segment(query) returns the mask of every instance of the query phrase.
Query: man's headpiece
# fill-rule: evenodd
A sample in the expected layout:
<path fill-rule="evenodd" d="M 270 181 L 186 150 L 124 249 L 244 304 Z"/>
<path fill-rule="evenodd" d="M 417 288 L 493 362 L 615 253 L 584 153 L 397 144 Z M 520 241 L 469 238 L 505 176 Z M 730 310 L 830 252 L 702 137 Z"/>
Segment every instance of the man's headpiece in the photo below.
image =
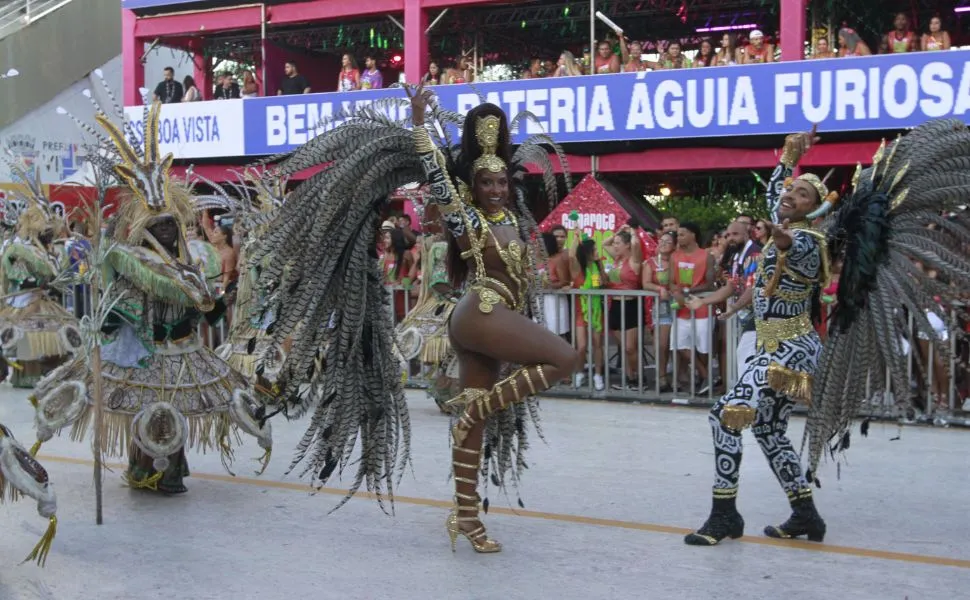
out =
<path fill-rule="evenodd" d="M 478 118 L 475 128 L 476 139 L 481 149 L 481 156 L 473 164 L 473 175 L 484 169 L 495 174 L 507 169 L 506 162 L 497 156 L 497 153 L 501 121 L 499 117 L 492 115 Z"/>

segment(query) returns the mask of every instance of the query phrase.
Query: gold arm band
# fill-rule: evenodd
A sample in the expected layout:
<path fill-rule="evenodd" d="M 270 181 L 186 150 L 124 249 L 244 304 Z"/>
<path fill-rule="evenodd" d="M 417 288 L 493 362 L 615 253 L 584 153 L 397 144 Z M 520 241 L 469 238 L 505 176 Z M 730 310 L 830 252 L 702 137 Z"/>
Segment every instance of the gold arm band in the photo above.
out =
<path fill-rule="evenodd" d="M 543 365 L 537 365 L 536 368 L 537 373 L 545 389 L 548 389 L 552 386 L 550 386 L 544 373 Z"/>
<path fill-rule="evenodd" d="M 427 130 L 423 126 L 413 129 L 413 135 L 416 151 L 420 154 L 425 154 L 435 152 L 436 149 Z"/>
<path fill-rule="evenodd" d="M 533 383 L 530 375 L 528 369 L 523 369 L 523 376 L 526 382 L 526 383 L 530 390 L 532 396 L 535 396 L 537 394 L 536 389 Z"/>

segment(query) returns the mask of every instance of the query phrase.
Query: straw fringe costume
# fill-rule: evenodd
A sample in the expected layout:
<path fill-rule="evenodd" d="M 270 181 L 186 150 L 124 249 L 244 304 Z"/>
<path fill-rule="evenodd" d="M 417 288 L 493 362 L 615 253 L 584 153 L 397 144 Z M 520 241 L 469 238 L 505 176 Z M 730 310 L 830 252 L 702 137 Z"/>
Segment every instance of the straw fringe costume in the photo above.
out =
<path fill-rule="evenodd" d="M 48 520 L 48 527 L 41 539 L 25 560 L 35 560 L 40 567 L 44 565 L 56 532 L 57 522 L 56 514 L 57 506 L 54 489 L 43 466 L 15 439 L 12 432 L 0 422 L 0 504 L 17 500 L 22 496 L 28 496 L 36 501 L 38 514 Z"/>
<path fill-rule="evenodd" d="M 23 168 L 16 168 L 24 183 L 19 195 L 28 208 L 19 216 L 16 238 L 4 246 L 0 259 L 0 293 L 11 296 L 4 299 L 0 309 L 0 340 L 5 358 L 14 362 L 15 367 L 12 382 L 15 387 L 30 388 L 45 374 L 72 355 L 80 345 L 80 334 L 77 328 L 77 318 L 62 307 L 60 293 L 49 286 L 67 271 L 68 262 L 64 244 L 56 238 L 66 230 L 64 223 L 52 210 L 36 179 L 29 176 Z M 42 239 L 46 234 L 50 239 L 45 243 Z"/>
<path fill-rule="evenodd" d="M 454 389 L 457 384 L 455 371 L 456 365 L 448 334 L 448 321 L 456 303 L 454 295 L 441 293 L 434 288 L 441 285 L 450 287 L 446 263 L 448 244 L 437 237 L 424 239 L 421 255 L 422 259 L 422 281 L 419 297 L 415 307 L 397 327 L 398 345 L 406 362 L 417 358 L 426 368 L 431 381 L 428 393 L 443 412 L 449 412 L 445 405 L 455 394 Z"/>
<path fill-rule="evenodd" d="M 191 265 L 183 227 L 194 218 L 188 188 L 168 179 L 172 155 L 160 156 L 158 149 L 159 104 L 155 104 L 146 120 L 146 147 L 143 155 L 126 141 L 119 130 L 101 113 L 96 119 L 106 129 L 119 160 L 111 168 L 130 190 L 108 230 L 105 281 L 111 283 L 102 302 L 112 302 L 104 331 L 108 339 L 101 348 L 105 428 L 102 451 L 116 457 L 129 451 L 128 483 L 134 487 L 177 493 L 185 491 L 181 478 L 189 474 L 184 449 L 219 450 L 228 469 L 238 428 L 257 437 L 268 458 L 272 440 L 269 425 L 261 426 L 253 417 L 257 402 L 249 381 L 203 345 L 196 328 L 201 317 L 217 321 L 225 304 L 213 298 L 199 269 Z M 94 418 L 92 374 L 86 356 L 60 367 L 39 383 L 34 398 L 40 443 L 64 427 L 71 426 L 72 439 L 82 440 Z M 178 230 L 174 251 L 163 246 L 151 232 L 153 225 L 170 220 Z"/>
<path fill-rule="evenodd" d="M 393 324 L 388 308 L 390 300 L 378 267 L 376 236 L 380 225 L 380 213 L 392 191 L 414 182 L 429 182 L 434 202 L 443 208 L 445 225 L 452 234 L 470 219 L 479 232 L 483 230 L 474 210 L 465 210 L 445 169 L 459 160 L 458 148 L 451 147 L 447 132 L 465 121 L 462 116 L 433 106 L 430 117 L 441 129 L 430 126 L 414 130 L 385 116 L 384 104 L 407 104 L 407 100 L 393 99 L 342 115 L 337 123 L 287 157 L 278 167 L 283 176 L 314 166 L 324 165 L 322 170 L 292 191 L 254 257 L 257 265 L 268 255 L 277 257 L 260 272 L 260 292 L 265 299 L 262 315 L 274 317 L 269 329 L 277 343 L 298 331 L 280 373 L 278 384 L 288 418 L 298 418 L 312 409 L 308 429 L 299 444 L 291 469 L 303 463 L 302 475 L 312 474 L 312 484 L 321 485 L 353 461 L 357 470 L 350 495 L 365 484 L 383 506 L 385 496 L 392 499 L 396 473 L 402 473 L 410 458 L 410 427 Z M 489 419 L 483 472 L 492 464 L 494 481 L 504 486 L 508 474 L 514 482 L 525 465 L 526 425 L 538 415 L 535 402 L 496 406 Z M 523 238 L 536 243 L 519 245 L 523 265 L 532 264 L 539 253 L 535 222 L 528 213 L 522 188 L 514 193 L 515 212 Z M 547 188 L 554 195 L 557 188 L 548 155 L 539 144 L 552 141 L 545 135 L 535 135 L 517 149 L 515 162 L 533 162 L 545 168 Z M 515 304 L 523 311 L 537 305 L 526 284 Z M 358 461 L 350 458 L 358 443 L 362 452 Z M 431 134 L 442 144 L 440 152 L 432 145 Z M 524 280 L 537 275 L 527 270 Z M 509 176 L 522 175 L 512 167 Z"/>

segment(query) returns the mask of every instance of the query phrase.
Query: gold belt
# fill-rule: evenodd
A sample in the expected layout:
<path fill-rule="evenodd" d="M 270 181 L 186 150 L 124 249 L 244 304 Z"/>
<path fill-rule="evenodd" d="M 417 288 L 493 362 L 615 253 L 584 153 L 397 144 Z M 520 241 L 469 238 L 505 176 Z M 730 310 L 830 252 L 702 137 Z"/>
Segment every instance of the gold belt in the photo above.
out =
<path fill-rule="evenodd" d="M 480 312 L 487 315 L 493 311 L 495 305 L 500 304 L 511 310 L 518 311 L 516 304 L 512 299 L 505 297 L 505 295 L 481 282 L 477 282 L 468 287 L 468 291 L 477 293 L 479 297 L 480 302 L 478 306 Z M 511 293 L 501 282 L 490 280 L 490 283 L 494 283 L 504 288 L 506 292 Z"/>
<path fill-rule="evenodd" d="M 764 349 L 772 353 L 778 350 L 780 342 L 794 339 L 811 333 L 814 329 L 808 312 L 798 316 L 784 319 L 760 320 L 755 321 L 757 339 L 756 344 L 758 349 Z"/>

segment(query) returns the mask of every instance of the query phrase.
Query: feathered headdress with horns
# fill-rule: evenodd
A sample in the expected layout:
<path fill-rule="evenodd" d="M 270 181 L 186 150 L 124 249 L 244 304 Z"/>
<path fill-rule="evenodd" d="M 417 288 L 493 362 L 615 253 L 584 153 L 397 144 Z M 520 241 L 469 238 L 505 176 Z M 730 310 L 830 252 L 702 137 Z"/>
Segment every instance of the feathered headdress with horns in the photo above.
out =
<path fill-rule="evenodd" d="M 2 158 L 18 181 L 13 193 L 14 199 L 22 205 L 18 208 L 13 201 L 7 200 L 4 207 L 4 218 L 9 226 L 17 225 L 17 235 L 22 239 L 34 239 L 48 229 L 54 230 L 56 235 L 65 225 L 63 218 L 54 211 L 48 198 L 43 189 L 39 167 L 29 167 L 21 157 L 15 156 L 7 149 L 8 156 Z"/>
<path fill-rule="evenodd" d="M 290 417 L 312 411 L 308 427 L 290 469 L 302 464 L 304 474 L 312 474 L 314 483 L 322 485 L 338 469 L 351 464 L 351 454 L 359 442 L 362 452 L 351 494 L 363 485 L 379 494 L 393 493 L 394 476 L 409 459 L 410 428 L 399 363 L 395 358 L 394 324 L 388 307 L 389 299 L 376 258 L 380 213 L 395 190 L 411 183 L 427 180 L 408 122 L 389 118 L 410 104 L 404 97 L 380 101 L 334 117 L 340 124 L 325 123 L 320 134 L 288 156 L 270 158 L 261 164 L 282 161 L 273 176 L 284 177 L 321 164 L 323 168 L 290 193 L 252 258 L 252 264 L 263 265 L 263 257 L 270 257 L 260 275 L 260 295 L 267 300 L 261 315 L 274 321 L 267 331 L 279 343 L 293 334 L 293 342 L 279 376 Z M 496 467 L 492 479 L 503 484 L 507 474 L 514 480 L 525 466 L 526 426 L 538 413 L 533 401 L 501 412 L 490 421 L 488 461 Z M 552 147 L 564 163 L 565 155 L 547 134 L 534 134 L 517 147 L 508 167 L 512 183 L 520 183 L 526 162 L 542 168 L 548 194 L 558 198 L 558 183 L 545 145 Z M 425 125 L 445 155 L 455 184 L 468 177 L 469 164 L 463 170 L 459 148 L 451 143 L 449 131 L 463 126 L 464 116 L 430 103 L 431 114 Z M 524 188 L 514 184 L 513 206 L 524 240 L 538 240 L 536 223 L 530 214 Z M 527 113 L 512 117 L 509 130 L 530 117 Z M 533 314 L 541 316 L 540 302 L 534 302 Z"/>
<path fill-rule="evenodd" d="M 116 239 L 125 243 L 138 244 L 151 236 L 146 230 L 160 219 L 173 218 L 180 227 L 179 254 L 183 259 L 189 256 L 185 243 L 184 227 L 194 221 L 190 188 L 183 182 L 172 180 L 170 173 L 173 157 L 170 152 L 162 156 L 159 145 L 159 126 L 162 103 L 155 102 L 145 115 L 144 128 L 144 148 L 140 151 L 102 111 L 95 116 L 97 122 L 106 132 L 116 159 L 111 166 L 113 172 L 128 190 L 128 197 L 122 201 L 114 230 Z"/>
<path fill-rule="evenodd" d="M 849 427 L 868 401 L 892 391 L 898 403 L 909 404 L 910 388 L 903 336 L 909 335 L 906 313 L 915 325 L 916 333 L 931 342 L 949 366 L 950 347 L 933 329 L 929 314 L 950 323 L 949 310 L 963 311 L 961 301 L 970 295 L 970 219 L 963 206 L 970 195 L 970 129 L 957 119 L 929 121 L 877 151 L 871 167 L 856 172 L 854 190 L 823 225 L 833 260 L 842 262 L 837 304 L 831 318 L 828 338 L 814 378 L 812 402 L 803 445 L 809 448 L 809 467 L 814 471 L 826 450 L 836 453 L 849 447 Z M 946 215 L 954 210 L 955 219 Z"/>

